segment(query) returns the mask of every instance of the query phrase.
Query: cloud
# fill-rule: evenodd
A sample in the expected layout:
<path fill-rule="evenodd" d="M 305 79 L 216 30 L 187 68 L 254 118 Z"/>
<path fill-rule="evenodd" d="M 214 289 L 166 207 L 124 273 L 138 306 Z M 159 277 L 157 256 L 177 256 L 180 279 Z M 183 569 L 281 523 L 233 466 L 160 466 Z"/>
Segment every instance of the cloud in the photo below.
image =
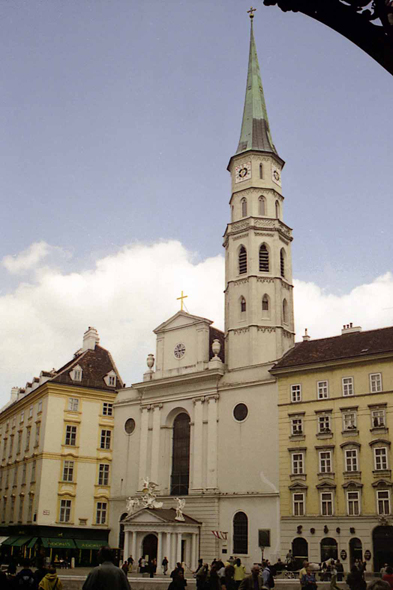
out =
<path fill-rule="evenodd" d="M 10 255 L 4 257 L 1 262 L 2 266 L 12 274 L 21 274 L 36 269 L 42 261 L 50 256 L 52 259 L 60 254 L 63 257 L 69 258 L 69 254 L 59 247 L 55 247 L 50 245 L 44 241 L 40 241 L 32 244 L 26 249 L 21 252 L 16 256 Z"/>
<path fill-rule="evenodd" d="M 34 279 L 22 283 L 12 292 L 0 297 L 0 324 L 1 328 L 0 353 L 2 373 L 0 405 L 8 401 L 10 388 L 14 385 L 23 386 L 41 371 L 59 367 L 70 359 L 75 351 L 81 347 L 83 334 L 88 326 L 95 326 L 99 332 L 102 346 L 110 350 L 126 384 L 141 380 L 146 367 L 147 354 L 155 351 L 155 337 L 152 330 L 178 310 L 180 303 L 176 300 L 182 289 L 188 297 L 185 301 L 188 312 L 213 319 L 216 326 L 222 329 L 224 322 L 224 259 L 221 255 L 200 261 L 195 253 L 188 251 L 178 240 L 146 244 L 137 243 L 125 246 L 114 254 L 98 259 L 91 270 L 66 273 L 58 268 L 49 268 L 47 254 L 53 247 L 41 241 L 41 249 L 31 247 L 12 259 L 13 263 L 29 258 L 28 253 L 37 253 L 29 259 L 35 270 Z M 393 324 L 393 309 L 389 309 L 393 300 L 393 275 L 389 272 L 370 283 L 359 286 L 343 296 L 328 293 L 312 282 L 295 281 L 295 316 L 299 340 L 306 326 L 312 338 L 339 334 L 342 324 L 352 322 L 368 329 Z M 27 261 L 18 267 L 24 270 L 30 267 Z"/>

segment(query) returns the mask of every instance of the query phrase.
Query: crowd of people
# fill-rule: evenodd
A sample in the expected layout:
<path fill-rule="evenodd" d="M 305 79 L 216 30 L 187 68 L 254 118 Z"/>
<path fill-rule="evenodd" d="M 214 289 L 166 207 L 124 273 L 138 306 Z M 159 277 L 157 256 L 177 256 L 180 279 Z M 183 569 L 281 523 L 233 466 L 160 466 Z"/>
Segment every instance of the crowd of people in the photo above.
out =
<path fill-rule="evenodd" d="M 46 568 L 44 559 L 38 559 L 36 565 L 36 571 L 32 571 L 29 559 L 24 559 L 22 563 L 22 569 L 17 573 L 16 562 L 11 561 L 6 572 L 0 571 L 0 590 L 62 590 L 62 583 L 57 575 L 55 567 L 52 565 Z"/>

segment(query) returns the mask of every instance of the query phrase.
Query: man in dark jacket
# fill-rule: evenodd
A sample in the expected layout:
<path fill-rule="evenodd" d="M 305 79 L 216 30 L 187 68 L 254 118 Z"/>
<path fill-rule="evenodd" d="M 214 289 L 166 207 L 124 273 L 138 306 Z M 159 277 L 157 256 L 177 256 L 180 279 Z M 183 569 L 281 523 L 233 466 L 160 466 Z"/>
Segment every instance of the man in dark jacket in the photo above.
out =
<path fill-rule="evenodd" d="M 260 569 L 259 565 L 253 565 L 251 571 L 251 575 L 244 578 L 240 583 L 239 590 L 261 590 L 263 586 L 263 580 L 260 574 Z"/>
<path fill-rule="evenodd" d="M 15 576 L 14 583 L 14 587 L 21 590 L 34 590 L 36 585 L 34 575 L 30 567 L 30 563 L 29 559 L 24 559 L 22 563 L 22 570 Z"/>
<path fill-rule="evenodd" d="M 101 547 L 98 557 L 101 564 L 93 569 L 88 576 L 83 586 L 83 590 L 106 590 L 110 588 L 112 590 L 131 590 L 131 588 L 125 573 L 113 564 L 114 558 L 112 550 L 108 547 Z"/>

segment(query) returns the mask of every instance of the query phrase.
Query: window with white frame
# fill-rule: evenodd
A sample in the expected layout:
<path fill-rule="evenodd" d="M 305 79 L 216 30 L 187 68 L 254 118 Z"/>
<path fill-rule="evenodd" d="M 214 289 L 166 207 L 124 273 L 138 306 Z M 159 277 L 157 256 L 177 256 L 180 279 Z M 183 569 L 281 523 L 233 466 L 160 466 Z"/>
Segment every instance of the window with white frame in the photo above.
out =
<path fill-rule="evenodd" d="M 113 403 L 105 402 L 103 402 L 103 409 L 102 411 L 103 415 L 108 416 L 112 416 L 113 414 Z"/>
<path fill-rule="evenodd" d="M 318 418 L 318 432 L 322 434 L 323 433 L 330 433 L 331 431 L 331 416 L 329 415 L 319 415 Z"/>
<path fill-rule="evenodd" d="M 111 447 L 111 430 L 107 430 L 103 429 L 105 430 L 101 430 L 100 444 L 100 448 L 103 449 L 110 449 Z"/>
<path fill-rule="evenodd" d="M 318 399 L 327 399 L 329 395 L 328 392 L 328 381 L 326 380 L 324 381 L 318 381 L 317 384 L 317 393 Z"/>
<path fill-rule="evenodd" d="M 18 521 L 22 523 L 23 517 L 24 497 L 25 496 L 20 496 L 19 499 L 19 508 Z"/>
<path fill-rule="evenodd" d="M 342 388 L 343 396 L 350 396 L 354 395 L 353 377 L 345 377 L 343 378 L 342 379 Z"/>
<path fill-rule="evenodd" d="M 324 516 L 332 516 L 334 512 L 333 499 L 333 492 L 322 492 L 321 495 L 321 515 Z"/>
<path fill-rule="evenodd" d="M 60 501 L 60 508 L 59 521 L 65 523 L 70 522 L 71 518 L 71 500 L 63 499 L 61 500 Z"/>
<path fill-rule="evenodd" d="M 36 424 L 35 437 L 35 447 L 39 446 L 40 438 L 40 423 L 38 423 Z"/>
<path fill-rule="evenodd" d="M 31 483 L 35 482 L 36 478 L 36 461 L 33 461 L 32 465 L 31 476 Z"/>
<path fill-rule="evenodd" d="M 346 449 L 345 452 L 345 468 L 347 472 L 354 472 L 358 471 L 358 453 L 357 449 Z"/>
<path fill-rule="evenodd" d="M 375 470 L 387 470 L 388 468 L 387 448 L 385 447 L 378 447 L 374 449 Z"/>
<path fill-rule="evenodd" d="M 304 453 L 293 453 L 292 456 L 292 474 L 295 475 L 299 475 L 304 474 Z"/>
<path fill-rule="evenodd" d="M 358 491 L 347 491 L 347 512 L 348 516 L 356 516 L 360 515 L 360 492 Z"/>
<path fill-rule="evenodd" d="M 24 416 L 25 412 L 23 411 L 22 410 L 20 417 L 20 423 L 23 423 L 24 421 Z"/>
<path fill-rule="evenodd" d="M 113 386 L 113 388 L 116 384 L 116 377 L 112 375 L 110 375 L 108 379 L 108 384 L 109 386 Z"/>
<path fill-rule="evenodd" d="M 76 446 L 77 427 L 72 425 L 68 425 L 66 426 L 65 445 L 70 446 Z"/>
<path fill-rule="evenodd" d="M 33 414 L 33 406 L 30 406 L 29 411 L 29 418 L 32 418 Z"/>
<path fill-rule="evenodd" d="M 346 431 L 356 430 L 357 428 L 357 418 L 356 411 L 347 411 L 343 413 L 343 430 Z"/>
<path fill-rule="evenodd" d="M 291 434 L 294 435 L 298 435 L 303 434 L 303 418 L 299 417 L 297 417 L 291 419 Z"/>
<path fill-rule="evenodd" d="M 18 455 L 21 451 L 22 436 L 22 432 L 20 431 L 18 432 L 17 445 L 17 453 Z"/>
<path fill-rule="evenodd" d="M 73 482 L 74 468 L 74 461 L 65 460 L 63 466 L 63 481 L 68 482 Z"/>
<path fill-rule="evenodd" d="M 294 384 L 296 385 L 291 385 L 291 401 L 294 402 L 300 402 L 301 400 L 301 385 L 299 384 Z"/>
<path fill-rule="evenodd" d="M 381 392 L 382 390 L 382 377 L 381 373 L 376 373 L 374 374 L 370 374 L 370 390 L 372 393 Z"/>
<path fill-rule="evenodd" d="M 15 507 L 16 498 L 15 496 L 11 496 L 11 505 L 10 518 L 10 522 L 12 522 L 14 521 L 14 517 Z"/>
<path fill-rule="evenodd" d="M 4 488 L 7 489 L 8 487 L 9 475 L 9 471 L 7 470 L 6 469 L 5 474 L 4 480 L 5 478 L 4 484 Z"/>
<path fill-rule="evenodd" d="M 30 522 L 32 521 L 33 509 L 34 496 L 29 496 L 28 509 L 28 519 L 27 517 L 28 522 Z"/>
<path fill-rule="evenodd" d="M 390 491 L 388 490 L 377 490 L 377 513 L 380 515 L 389 515 L 390 513 Z"/>
<path fill-rule="evenodd" d="M 72 397 L 68 399 L 68 410 L 71 411 L 77 412 L 79 409 L 79 399 L 77 398 L 72 398 Z"/>
<path fill-rule="evenodd" d="M 106 523 L 107 515 L 107 503 L 105 502 L 97 502 L 96 513 L 96 524 L 104 524 Z"/>
<path fill-rule="evenodd" d="M 25 463 L 23 463 L 22 470 L 22 476 L 21 485 L 25 485 L 26 484 L 26 480 L 27 464 Z"/>
<path fill-rule="evenodd" d="M 297 493 L 293 493 L 293 515 L 296 516 L 304 516 L 305 512 L 305 497 L 304 493 L 300 493 L 296 492 Z"/>
<path fill-rule="evenodd" d="M 100 464 L 99 467 L 98 481 L 98 485 L 108 486 L 109 484 L 109 465 L 107 464 Z"/>
<path fill-rule="evenodd" d="M 31 432 L 31 428 L 27 428 L 26 433 L 25 450 L 25 451 L 29 451 L 30 443 Z"/>
<path fill-rule="evenodd" d="M 332 454 L 330 450 L 325 450 L 327 451 L 320 451 L 319 453 L 320 473 L 331 473 L 332 471 Z"/>
<path fill-rule="evenodd" d="M 18 465 L 16 465 L 14 469 L 13 484 L 14 488 L 15 487 L 17 486 L 18 474 Z"/>
<path fill-rule="evenodd" d="M 14 435 L 10 435 L 9 453 L 9 457 L 11 457 L 13 452 L 13 445 Z"/>
<path fill-rule="evenodd" d="M 42 412 L 43 403 L 41 399 L 38 403 L 38 407 L 37 409 L 38 413 Z"/>
<path fill-rule="evenodd" d="M 372 428 L 381 428 L 386 426 L 386 412 L 385 408 L 376 408 L 371 411 L 371 416 Z"/>

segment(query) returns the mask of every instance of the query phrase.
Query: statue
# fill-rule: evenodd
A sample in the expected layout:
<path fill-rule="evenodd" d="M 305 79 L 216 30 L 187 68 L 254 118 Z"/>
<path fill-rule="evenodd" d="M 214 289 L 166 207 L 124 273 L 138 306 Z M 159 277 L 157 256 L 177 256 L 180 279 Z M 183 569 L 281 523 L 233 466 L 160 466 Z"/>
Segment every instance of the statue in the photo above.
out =
<path fill-rule="evenodd" d="M 127 501 L 126 508 L 128 515 L 133 514 L 131 513 L 135 510 L 136 506 L 139 506 L 140 502 L 138 498 L 133 498 L 129 497 Z"/>
<path fill-rule="evenodd" d="M 155 492 L 155 488 L 158 487 L 156 483 L 150 481 L 148 477 L 143 479 L 144 485 L 143 490 L 144 494 L 141 499 L 143 508 L 148 508 L 152 509 L 157 508 L 162 508 L 163 504 L 162 502 L 157 502 L 156 499 L 157 494 Z"/>
<path fill-rule="evenodd" d="M 183 510 L 186 503 L 185 499 L 177 498 L 174 500 L 176 500 L 178 504 L 176 508 L 176 515 L 175 520 L 184 522 L 185 520 L 184 516 L 183 515 Z"/>

